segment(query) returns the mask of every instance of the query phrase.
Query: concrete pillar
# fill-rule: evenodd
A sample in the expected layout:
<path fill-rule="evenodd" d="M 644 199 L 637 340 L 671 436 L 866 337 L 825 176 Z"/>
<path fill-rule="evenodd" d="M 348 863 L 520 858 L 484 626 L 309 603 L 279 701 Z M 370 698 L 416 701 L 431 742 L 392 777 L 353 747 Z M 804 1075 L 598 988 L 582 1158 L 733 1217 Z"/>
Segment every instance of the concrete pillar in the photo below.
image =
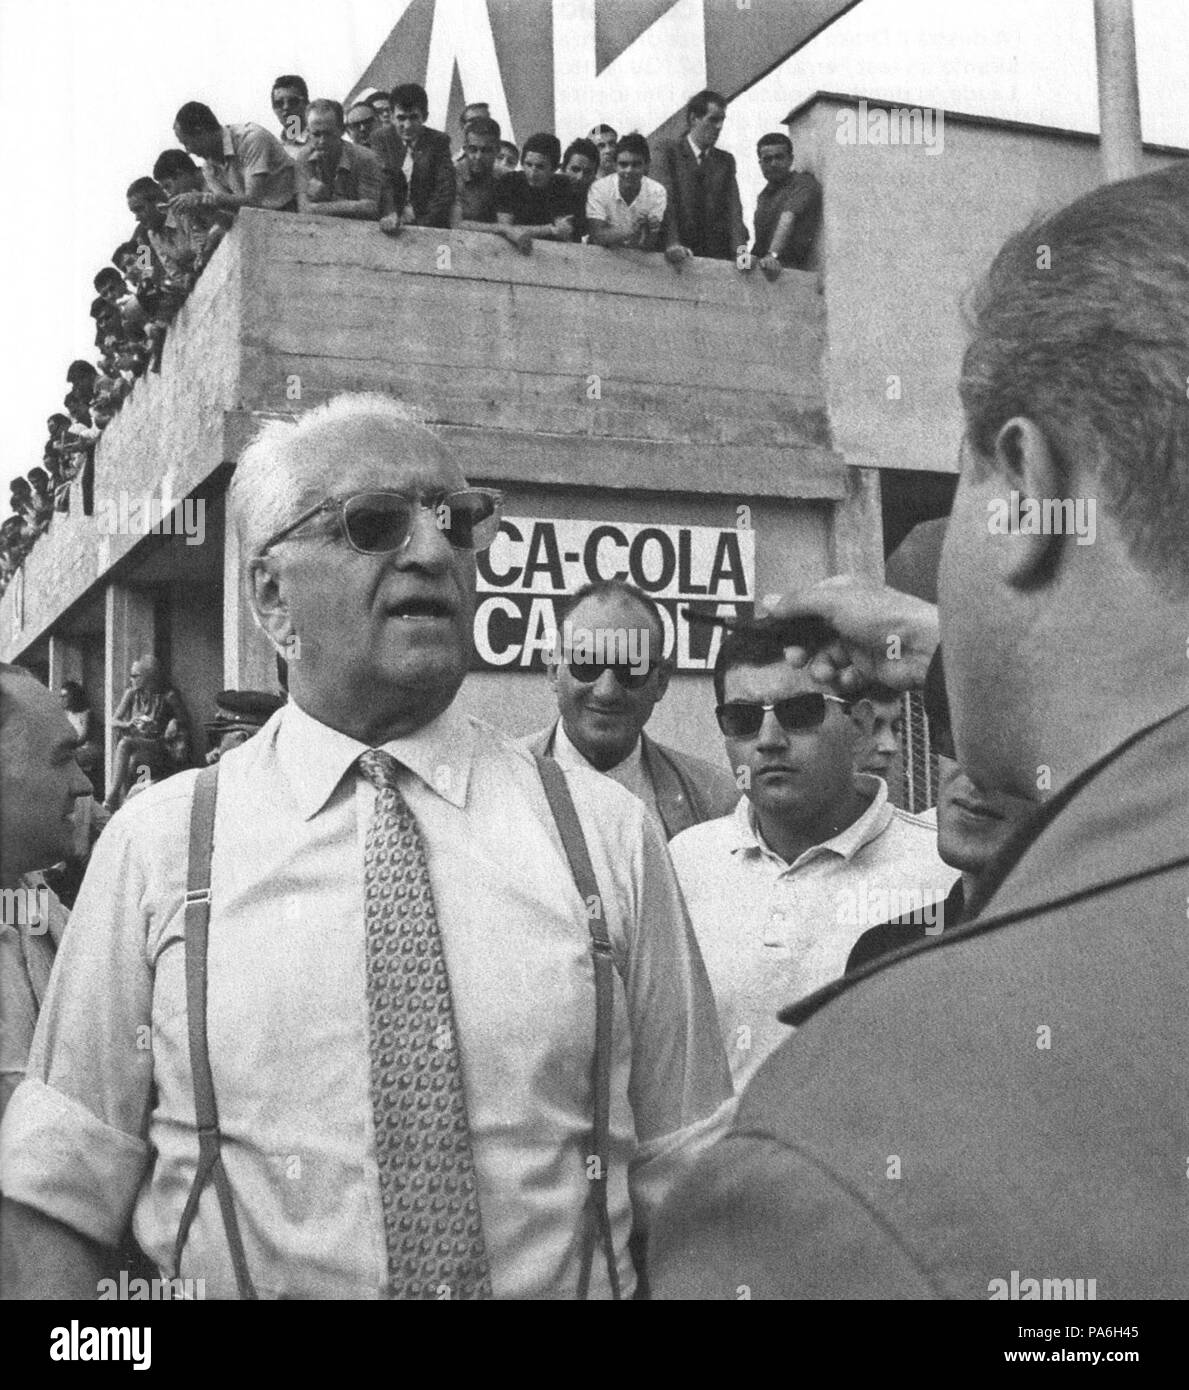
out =
<path fill-rule="evenodd" d="M 225 529 L 223 580 L 223 689 L 277 690 L 275 654 L 272 647 L 256 624 L 245 595 L 241 572 L 241 550 L 234 526 L 228 524 Z"/>
<path fill-rule="evenodd" d="M 1142 150 L 1133 7 L 1132 0 L 1095 0 L 1094 11 L 1097 55 L 1101 160 L 1103 181 L 1112 182 L 1135 176 L 1140 172 Z"/>
<path fill-rule="evenodd" d="M 105 709 L 105 782 L 111 786 L 115 742 L 111 728 L 111 721 L 130 682 L 129 671 L 134 660 L 147 653 L 156 654 L 156 633 L 153 598 L 148 592 L 113 583 L 107 589 L 105 595 Z"/>
<path fill-rule="evenodd" d="M 48 641 L 48 684 L 51 690 L 57 691 L 65 680 L 76 680 L 82 683 L 84 679 L 84 667 L 82 651 L 78 644 L 66 637 L 51 634 Z"/>
<path fill-rule="evenodd" d="M 878 469 L 863 469 L 851 466 L 847 470 L 847 496 L 835 505 L 829 540 L 829 565 L 831 574 L 849 574 L 881 584 L 885 581 L 882 533 L 882 510 Z"/>

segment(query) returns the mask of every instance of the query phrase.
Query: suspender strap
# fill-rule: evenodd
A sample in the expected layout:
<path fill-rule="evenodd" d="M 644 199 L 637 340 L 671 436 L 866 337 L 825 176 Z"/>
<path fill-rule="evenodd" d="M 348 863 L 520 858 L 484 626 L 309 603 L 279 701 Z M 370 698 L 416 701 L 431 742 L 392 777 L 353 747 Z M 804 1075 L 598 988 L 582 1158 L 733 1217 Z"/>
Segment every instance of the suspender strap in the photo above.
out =
<path fill-rule="evenodd" d="M 587 1169 L 588 1189 L 578 1298 L 587 1298 L 596 1239 L 601 1242 L 614 1300 L 621 1297 L 607 1198 L 613 1004 L 613 962 L 611 941 L 606 926 L 603 900 L 590 858 L 587 845 L 564 773 L 552 758 L 537 756 L 538 770 L 580 895 L 586 905 L 596 990 L 596 1028 L 594 1068 L 594 1115 L 589 1160 L 594 1159 L 594 1171 Z"/>
<path fill-rule="evenodd" d="M 229 1181 L 221 1156 L 221 1140 L 207 1038 L 207 955 L 211 899 L 210 883 L 218 772 L 217 764 L 198 772 L 191 812 L 187 890 L 185 902 L 184 943 L 187 1019 L 199 1154 L 194 1180 L 183 1211 L 173 1253 L 173 1277 L 180 1277 L 181 1255 L 207 1181 L 213 1179 L 231 1255 L 240 1299 L 255 1299 L 257 1295 L 248 1270 Z"/>

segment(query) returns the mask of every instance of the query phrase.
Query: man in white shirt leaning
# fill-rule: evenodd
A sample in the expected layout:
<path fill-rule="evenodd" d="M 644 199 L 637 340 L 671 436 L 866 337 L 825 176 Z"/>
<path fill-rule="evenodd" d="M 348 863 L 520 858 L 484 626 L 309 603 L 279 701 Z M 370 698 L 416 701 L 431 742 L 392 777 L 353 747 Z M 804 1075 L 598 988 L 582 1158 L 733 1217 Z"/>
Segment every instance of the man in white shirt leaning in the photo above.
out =
<path fill-rule="evenodd" d="M 647 140 L 641 135 L 632 132 L 617 141 L 615 156 L 616 172 L 595 181 L 587 194 L 587 214 L 590 230 L 588 239 L 590 244 L 608 247 L 624 246 L 644 250 L 659 250 L 667 202 L 667 191 L 661 183 L 647 176 L 651 155 Z"/>

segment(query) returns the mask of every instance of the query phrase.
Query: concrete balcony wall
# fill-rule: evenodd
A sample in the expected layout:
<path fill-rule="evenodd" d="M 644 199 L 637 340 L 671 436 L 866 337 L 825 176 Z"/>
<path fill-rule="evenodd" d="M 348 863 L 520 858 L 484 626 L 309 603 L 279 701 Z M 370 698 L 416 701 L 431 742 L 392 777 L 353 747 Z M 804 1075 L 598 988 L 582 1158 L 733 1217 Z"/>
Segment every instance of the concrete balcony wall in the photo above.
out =
<path fill-rule="evenodd" d="M 161 375 L 142 379 L 97 450 L 95 501 L 167 491 L 175 501 L 198 489 L 217 499 L 225 487 L 225 472 L 265 417 L 298 413 L 344 390 L 374 390 L 407 401 L 454 446 L 469 477 L 505 488 L 508 514 L 678 526 L 734 527 L 744 506 L 755 528 L 757 595 L 847 568 L 879 573 L 879 504 L 858 472 L 846 469 L 831 446 L 822 373 L 824 308 L 816 274 L 788 272 L 775 284 L 722 263 L 695 260 L 677 273 L 658 256 L 539 242 L 528 257 L 495 236 L 411 229 L 393 241 L 368 224 L 245 210 L 170 332 Z M 58 517 L 26 563 L 24 625 L 14 634 L 13 589 L 0 602 L 0 649 L 38 662 L 50 635 L 111 584 L 167 586 L 170 603 L 211 603 L 221 567 L 223 668 L 209 648 L 209 621 L 171 621 L 170 631 L 201 630 L 208 671 L 203 688 L 186 690 L 200 719 L 207 699 L 224 684 L 272 684 L 272 657 L 236 593 L 234 537 L 212 526 L 208 565 L 172 540 L 101 534 L 100 517 L 81 518 L 78 499 L 69 518 Z M 484 671 L 468 682 L 463 703 L 497 723 L 513 709 L 519 732 L 546 718 L 552 707 L 546 683 L 518 672 Z M 657 719 L 657 733 L 689 748 L 718 746 L 706 676 L 677 677 Z M 198 574 L 202 584 L 173 583 L 171 564 Z"/>

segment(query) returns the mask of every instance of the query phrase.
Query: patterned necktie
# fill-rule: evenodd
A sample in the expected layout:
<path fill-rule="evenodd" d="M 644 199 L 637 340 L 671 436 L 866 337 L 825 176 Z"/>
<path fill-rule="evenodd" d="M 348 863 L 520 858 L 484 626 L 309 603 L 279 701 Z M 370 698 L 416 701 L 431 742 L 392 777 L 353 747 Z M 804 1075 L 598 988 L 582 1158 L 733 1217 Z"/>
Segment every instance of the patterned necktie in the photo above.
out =
<path fill-rule="evenodd" d="M 359 769 L 378 792 L 365 846 L 365 912 L 372 1099 L 391 1296 L 400 1299 L 470 1299 L 491 1297 L 490 1273 L 483 1232 L 451 995 L 423 843 L 416 820 L 396 785 L 400 764 L 386 752 L 372 749 L 359 756 Z"/>

